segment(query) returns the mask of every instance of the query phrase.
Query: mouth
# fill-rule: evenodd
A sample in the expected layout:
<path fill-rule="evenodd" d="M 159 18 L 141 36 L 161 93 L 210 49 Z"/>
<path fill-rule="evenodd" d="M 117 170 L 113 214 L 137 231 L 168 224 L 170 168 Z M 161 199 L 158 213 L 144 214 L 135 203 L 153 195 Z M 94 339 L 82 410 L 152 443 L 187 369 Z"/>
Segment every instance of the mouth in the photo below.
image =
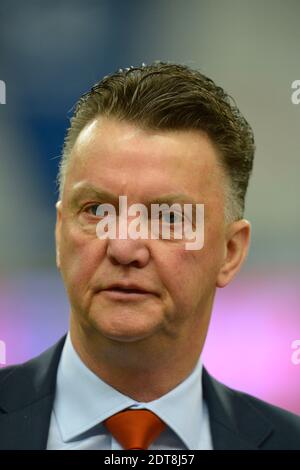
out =
<path fill-rule="evenodd" d="M 109 298 L 115 300 L 125 301 L 142 300 L 149 298 L 149 296 L 153 296 L 153 293 L 140 288 L 134 287 L 113 286 L 108 288 L 101 291 Z"/>
<path fill-rule="evenodd" d="M 148 292 L 143 290 L 137 289 L 129 289 L 114 287 L 116 288 L 109 288 L 105 290 L 110 291 L 112 291 L 128 293 L 150 293 Z"/>

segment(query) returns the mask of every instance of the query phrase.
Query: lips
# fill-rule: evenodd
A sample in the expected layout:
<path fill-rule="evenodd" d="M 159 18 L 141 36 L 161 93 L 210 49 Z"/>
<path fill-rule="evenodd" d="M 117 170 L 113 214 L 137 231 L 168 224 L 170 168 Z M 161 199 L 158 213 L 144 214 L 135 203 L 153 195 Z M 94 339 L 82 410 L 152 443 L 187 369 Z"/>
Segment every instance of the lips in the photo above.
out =
<path fill-rule="evenodd" d="M 152 297 L 153 294 L 147 290 L 139 286 L 132 287 L 116 285 L 111 286 L 102 290 L 102 294 L 107 298 L 114 302 L 139 302 L 144 301 Z"/>
<path fill-rule="evenodd" d="M 152 293 L 151 291 L 143 287 L 136 284 L 130 283 L 131 284 L 125 283 L 116 283 L 112 284 L 104 290 L 111 291 L 121 292 L 131 294 L 129 293 L 146 294 Z"/>
<path fill-rule="evenodd" d="M 140 284 L 131 282 L 117 282 L 109 285 L 104 289 L 101 290 L 112 298 L 117 299 L 123 300 L 130 299 L 142 299 L 152 295 L 157 296 L 159 295 L 153 290 Z"/>
<path fill-rule="evenodd" d="M 111 291 L 127 293 L 140 293 L 138 294 L 145 293 L 149 293 L 143 290 L 137 289 L 126 289 L 117 287 L 115 288 L 111 288 L 105 289 L 107 291 Z"/>

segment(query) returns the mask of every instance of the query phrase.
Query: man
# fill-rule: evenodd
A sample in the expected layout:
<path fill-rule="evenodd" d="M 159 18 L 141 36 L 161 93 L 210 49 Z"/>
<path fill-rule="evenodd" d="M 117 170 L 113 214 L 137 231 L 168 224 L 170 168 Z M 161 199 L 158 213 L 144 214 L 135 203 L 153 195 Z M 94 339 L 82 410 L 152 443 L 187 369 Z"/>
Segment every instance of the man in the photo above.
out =
<path fill-rule="evenodd" d="M 70 301 L 70 332 L 57 345 L 30 362 L 2 370 L 0 376 L 0 449 L 17 449 L 300 449 L 300 418 L 243 393 L 232 390 L 213 379 L 202 365 L 201 355 L 211 316 L 216 288 L 228 285 L 240 269 L 247 255 L 250 239 L 250 224 L 243 216 L 246 191 L 253 164 L 254 140 L 250 126 L 223 90 L 202 74 L 185 66 L 158 62 L 151 65 L 126 69 L 104 78 L 79 100 L 66 137 L 59 173 L 59 196 L 57 204 L 56 243 L 56 260 Z M 98 208 L 105 203 L 115 208 L 117 226 L 125 219 L 119 207 L 119 196 L 126 196 L 129 205 L 140 203 L 149 208 L 152 203 L 204 205 L 204 244 L 201 249 L 187 250 L 185 238 L 141 237 L 97 237 L 97 227 L 102 218 Z M 166 220 L 173 230 L 175 221 Z"/>

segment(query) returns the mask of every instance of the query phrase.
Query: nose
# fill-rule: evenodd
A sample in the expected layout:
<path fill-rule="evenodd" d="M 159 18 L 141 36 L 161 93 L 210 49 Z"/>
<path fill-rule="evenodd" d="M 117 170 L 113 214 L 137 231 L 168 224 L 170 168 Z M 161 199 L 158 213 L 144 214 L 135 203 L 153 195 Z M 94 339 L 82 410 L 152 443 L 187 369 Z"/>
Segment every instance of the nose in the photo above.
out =
<path fill-rule="evenodd" d="M 129 216 L 126 212 L 118 217 L 116 224 L 116 230 L 111 238 L 109 235 L 107 238 L 107 256 L 113 264 L 132 265 L 136 267 L 143 267 L 148 263 L 150 256 L 149 247 L 147 244 L 147 238 L 141 238 L 135 234 L 132 236 L 130 225 L 135 216 Z M 143 218 L 141 224 L 144 224 L 145 220 Z M 144 230 L 141 231 L 145 234 Z"/>
<path fill-rule="evenodd" d="M 113 264 L 132 265 L 139 268 L 144 267 L 148 263 L 150 256 L 149 250 L 145 243 L 145 240 L 141 239 L 134 240 L 132 239 L 121 239 L 109 239 L 107 246 L 107 255 L 109 259 Z"/>

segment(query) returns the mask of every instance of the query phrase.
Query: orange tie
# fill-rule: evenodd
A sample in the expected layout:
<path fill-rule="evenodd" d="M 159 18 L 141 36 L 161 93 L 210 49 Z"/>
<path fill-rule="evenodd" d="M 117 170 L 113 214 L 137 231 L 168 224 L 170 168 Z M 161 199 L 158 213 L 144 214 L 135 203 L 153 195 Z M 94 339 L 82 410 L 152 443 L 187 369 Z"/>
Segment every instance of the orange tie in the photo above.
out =
<path fill-rule="evenodd" d="M 166 424 L 156 415 L 152 412 L 144 409 L 136 410 L 128 410 L 130 409 L 119 412 L 107 419 L 103 423 L 115 438 L 122 446 L 125 450 L 146 450 L 166 427 Z"/>

